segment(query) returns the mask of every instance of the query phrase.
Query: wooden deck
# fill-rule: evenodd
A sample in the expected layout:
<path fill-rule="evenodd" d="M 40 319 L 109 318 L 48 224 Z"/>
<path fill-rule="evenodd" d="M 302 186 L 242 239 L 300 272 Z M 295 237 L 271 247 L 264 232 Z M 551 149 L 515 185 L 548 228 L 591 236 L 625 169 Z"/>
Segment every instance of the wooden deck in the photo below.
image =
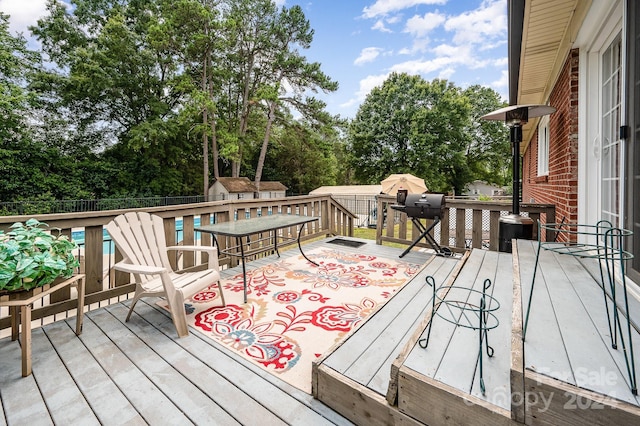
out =
<path fill-rule="evenodd" d="M 442 424 L 444 419 L 453 417 L 446 411 L 466 411 L 470 414 L 455 420 L 470 423 L 480 419 L 493 424 L 510 421 L 508 397 L 498 406 L 489 403 L 497 393 L 509 391 L 511 293 L 512 287 L 511 254 L 474 250 L 461 259 L 434 257 L 420 274 L 353 335 L 316 367 L 317 390 L 314 395 L 355 422 L 360 424 L 368 415 L 367 424 Z M 477 379 L 478 332 L 455 325 L 438 316 L 434 317 L 429 346 L 424 350 L 417 343 L 426 333 L 426 328 L 431 318 L 431 301 L 433 289 L 424 283 L 427 275 L 433 276 L 438 287 L 444 284 L 459 286 L 468 298 L 468 288 L 479 288 L 487 277 L 493 282 L 490 293 L 500 301 L 499 318 L 503 326 L 489 332 L 490 343 L 496 350 L 496 355 L 490 359 L 485 356 L 484 374 L 487 385 L 487 396 L 481 396 Z M 490 406 L 485 417 L 478 417 L 478 405 Z M 444 389 L 444 398 L 437 397 L 437 389 Z M 351 400 L 344 397 L 348 394 L 358 393 Z M 460 395 L 467 395 L 465 400 L 460 399 Z M 361 400 L 360 405 L 353 402 L 357 399 Z"/>
<path fill-rule="evenodd" d="M 531 241 L 517 241 L 513 254 L 474 250 L 454 267 L 443 267 L 444 259 L 433 258 L 420 275 L 399 293 L 361 328 L 314 367 L 314 396 L 356 423 L 369 425 L 402 424 L 457 425 L 463 424 L 527 425 L 640 424 L 639 398 L 631 393 L 622 350 L 611 348 L 597 265 L 593 259 L 580 259 L 542 251 L 527 339 L 522 341 L 523 312 L 529 293 L 537 244 Z M 445 283 L 455 289 L 439 294 L 446 299 L 466 301 L 463 294 L 478 296 L 468 289 L 480 289 L 486 277 L 492 280 L 491 295 L 501 304 L 496 313 L 500 325 L 488 332 L 489 342 L 495 351 L 493 357 L 484 356 L 485 394 L 479 388 L 478 332 L 451 323 L 436 315 L 433 320 L 429 345 L 425 350 L 417 342 L 426 335 L 431 316 L 431 288 L 420 283 L 426 275 L 434 275 L 437 287 Z M 640 301 L 631 296 L 629 309 L 632 319 L 636 370 L 640 354 L 640 336 L 636 327 L 640 320 Z"/>
<path fill-rule="evenodd" d="M 460 258 L 445 258 L 414 250 L 403 259 L 426 265 L 422 271 L 350 336 L 314 363 L 312 382 L 313 396 L 290 386 L 192 329 L 189 338 L 178 339 L 169 315 L 152 300 L 141 301 L 131 322 L 123 323 L 129 303 L 123 302 L 86 313 L 83 335 L 74 336 L 74 318 L 44 326 L 33 332 L 33 375 L 21 378 L 19 343 L 0 339 L 0 426 L 7 424 L 273 424 L 452 425 L 467 424 L 530 425 L 640 424 L 640 399 L 631 393 L 621 350 L 611 349 L 602 296 L 595 263 L 549 252 L 542 252 L 526 343 L 522 341 L 523 312 L 529 293 L 535 258 L 535 242 L 517 241 L 513 255 L 474 249 Z M 479 388 L 477 331 L 457 326 L 435 315 L 428 348 L 418 346 L 430 322 L 432 288 L 424 283 L 427 275 L 433 276 L 437 286 L 445 284 L 468 290 L 479 289 L 487 277 L 493 281 L 489 292 L 501 306 L 496 312 L 500 325 L 487 333 L 495 356 L 484 358 L 485 394 Z M 368 243 L 358 248 L 340 246 L 341 250 L 394 258 L 404 250 Z M 636 365 L 640 357 L 640 300 L 630 297 Z M 305 250 L 328 246 L 326 239 L 305 245 Z M 249 267 L 273 261 L 271 256 L 249 263 Z M 300 250 L 292 248 L 281 256 L 298 255 Z M 459 294 L 440 293 L 442 297 L 460 298 Z M 222 275 L 237 273 L 231 268 Z"/>
<path fill-rule="evenodd" d="M 137 306 L 130 322 L 124 322 L 129 305 L 127 301 L 85 313 L 83 332 L 79 338 L 74 335 L 74 317 L 33 330 L 33 375 L 21 378 L 19 343 L 8 338 L 0 340 L 0 425 L 13 424 L 47 425 L 52 424 L 253 424 L 269 425 L 282 424 L 302 425 L 347 424 L 351 422 L 313 397 L 291 386 L 236 355 L 193 329 L 188 337 L 179 339 L 167 313 L 158 307 L 153 299 L 143 299 Z M 379 255 L 393 258 L 402 253 L 401 249 L 377 245 L 372 240 L 358 249 L 340 246 L 340 250 Z M 432 255 L 415 251 L 405 256 L 404 260 L 419 263 L 425 263 Z M 338 248 L 327 239 L 305 245 L 305 251 L 322 246 Z M 271 256 L 249 263 L 249 267 L 271 262 L 275 257 Z M 298 247 L 282 252 L 282 256 L 299 255 Z M 223 277 L 237 272 L 234 268 L 223 271 Z"/>
<path fill-rule="evenodd" d="M 622 348 L 612 349 L 603 294 L 597 264 L 594 259 L 581 259 L 568 255 L 542 250 L 533 294 L 530 318 L 523 350 L 522 372 L 524 379 L 518 386 L 518 393 L 527 396 L 526 403 L 514 407 L 519 419 L 540 424 L 640 424 L 640 399 L 631 392 L 629 377 Z M 516 285 L 521 287 L 523 318 L 525 313 L 531 287 L 537 243 L 529 241 L 518 241 L 517 247 L 518 271 Z M 631 328 L 636 365 L 636 374 L 640 373 L 638 363 L 640 359 L 640 334 L 636 326 Z M 638 324 L 640 305 L 635 297 L 629 296 L 632 323 Z M 621 295 L 622 287 L 616 291 Z M 610 310 L 612 300 L 608 300 Z"/>

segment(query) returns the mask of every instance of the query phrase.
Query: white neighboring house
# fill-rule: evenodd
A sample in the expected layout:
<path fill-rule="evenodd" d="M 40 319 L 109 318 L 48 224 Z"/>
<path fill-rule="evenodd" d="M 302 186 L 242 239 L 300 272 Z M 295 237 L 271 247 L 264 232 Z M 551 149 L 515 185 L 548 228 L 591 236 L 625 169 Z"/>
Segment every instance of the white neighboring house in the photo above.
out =
<path fill-rule="evenodd" d="M 476 196 L 480 195 L 493 196 L 501 196 L 505 195 L 504 189 L 498 186 L 490 184 L 484 181 L 479 180 L 475 180 L 468 185 L 467 190 L 463 195 L 468 196 Z"/>
<path fill-rule="evenodd" d="M 228 200 L 253 199 L 257 189 L 249 179 L 245 177 L 236 178 L 228 177 L 219 177 L 209 189 L 209 198 L 215 200 Z"/>
<path fill-rule="evenodd" d="M 355 199 L 359 197 L 374 197 L 381 193 L 382 185 L 378 184 L 379 185 L 356 185 L 334 186 L 322 186 L 310 192 L 309 195 L 324 195 L 329 194 L 334 196 L 334 198 L 348 198 Z"/>
<path fill-rule="evenodd" d="M 281 198 L 286 196 L 286 192 L 288 188 L 280 182 L 276 181 L 260 181 L 260 198 L 263 199 L 277 198 Z"/>
<path fill-rule="evenodd" d="M 213 200 L 228 200 L 255 199 L 255 194 L 259 192 L 253 182 L 246 177 L 233 178 L 231 177 L 219 177 L 216 181 L 209 189 L 209 198 Z M 260 187 L 259 198 L 280 198 L 286 196 L 287 187 L 279 182 L 260 182 Z"/>

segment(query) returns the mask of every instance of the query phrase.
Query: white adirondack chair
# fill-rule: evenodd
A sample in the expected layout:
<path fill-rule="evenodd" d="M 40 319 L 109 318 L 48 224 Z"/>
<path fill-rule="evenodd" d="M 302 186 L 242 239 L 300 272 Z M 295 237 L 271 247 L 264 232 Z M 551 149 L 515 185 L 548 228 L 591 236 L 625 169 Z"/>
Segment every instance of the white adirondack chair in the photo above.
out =
<path fill-rule="evenodd" d="M 126 321 L 128 321 L 138 300 L 142 297 L 157 296 L 166 298 L 172 318 L 179 337 L 188 336 L 188 330 L 184 300 L 215 283 L 217 284 L 223 306 L 225 306 L 224 296 L 221 288 L 217 249 L 211 246 L 175 246 L 167 247 L 162 218 L 145 212 L 130 212 L 117 217 L 105 227 L 124 259 L 112 267 L 120 271 L 133 274 L 136 282 L 135 294 Z M 172 270 L 167 254 L 167 250 L 202 251 L 208 253 L 208 265 L 205 271 L 177 273 Z"/>

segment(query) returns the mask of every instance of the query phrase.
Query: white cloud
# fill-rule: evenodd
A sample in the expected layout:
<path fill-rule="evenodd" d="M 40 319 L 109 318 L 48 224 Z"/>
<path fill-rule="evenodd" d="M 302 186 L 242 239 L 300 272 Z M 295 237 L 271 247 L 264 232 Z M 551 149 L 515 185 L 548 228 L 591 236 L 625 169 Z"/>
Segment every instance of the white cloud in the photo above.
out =
<path fill-rule="evenodd" d="M 351 99 L 344 103 L 339 106 L 343 108 L 347 108 L 361 103 L 371 91 L 374 88 L 382 85 L 387 78 L 388 78 L 389 74 L 385 74 L 375 75 L 370 75 L 361 80 L 359 84 L 359 89 L 356 94 L 356 97 Z"/>
<path fill-rule="evenodd" d="M 425 52 L 428 50 L 431 40 L 425 37 L 426 38 L 417 38 L 413 40 L 412 48 L 403 48 L 401 51 L 402 54 L 408 55 L 412 55 Z"/>
<path fill-rule="evenodd" d="M 445 15 L 438 13 L 426 13 L 422 16 L 416 15 L 407 20 L 405 27 L 404 32 L 409 33 L 414 36 L 422 38 L 427 36 L 430 32 L 445 22 Z"/>
<path fill-rule="evenodd" d="M 502 57 L 504 58 L 499 58 L 494 60 L 493 63 L 494 66 L 499 67 L 506 67 L 508 64 L 508 57 Z"/>
<path fill-rule="evenodd" d="M 479 8 L 448 19 L 445 24 L 445 29 L 454 32 L 453 42 L 457 44 L 462 44 L 466 43 L 475 44 L 483 44 L 497 37 L 503 38 L 507 31 L 507 22 L 506 5 L 504 1 L 500 0 L 485 0 Z"/>
<path fill-rule="evenodd" d="M 444 68 L 446 69 L 441 70 L 437 77 L 440 79 L 449 80 L 451 77 L 455 72 L 455 68 L 451 67 Z"/>
<path fill-rule="evenodd" d="M 383 49 L 376 47 L 367 47 L 362 50 L 358 58 L 354 62 L 355 65 L 362 65 L 373 61 L 379 56 Z"/>
<path fill-rule="evenodd" d="M 25 37 L 29 38 L 31 34 L 27 27 L 37 24 L 37 20 L 43 17 L 47 14 L 46 9 L 47 0 L 0 0 L 0 11 L 11 16 L 10 17 L 9 29 L 12 33 L 21 32 Z"/>
<path fill-rule="evenodd" d="M 377 0 L 374 4 L 363 9 L 363 17 L 368 18 L 373 18 L 386 15 L 390 13 L 395 12 L 420 5 L 445 4 L 448 0 Z"/>
<path fill-rule="evenodd" d="M 412 75 L 424 75 L 438 71 L 450 66 L 455 63 L 455 59 L 444 57 L 440 57 L 429 60 L 411 60 L 396 64 L 391 67 L 391 72 L 406 73 Z"/>
<path fill-rule="evenodd" d="M 373 30 L 377 30 L 383 32 L 392 33 L 392 30 L 388 29 L 385 25 L 384 21 L 383 20 L 379 20 L 370 28 Z"/>
<path fill-rule="evenodd" d="M 474 51 L 471 45 L 459 45 L 441 44 L 432 50 L 435 54 L 437 58 L 449 58 L 453 64 L 454 63 L 466 66 L 470 68 L 478 68 L 486 66 L 488 63 L 488 59 L 479 59 L 474 55 Z"/>
<path fill-rule="evenodd" d="M 509 81 L 508 76 L 508 72 L 507 70 L 503 70 L 501 74 L 501 75 L 500 79 L 493 82 L 491 84 L 492 87 L 503 88 L 508 88 Z"/>

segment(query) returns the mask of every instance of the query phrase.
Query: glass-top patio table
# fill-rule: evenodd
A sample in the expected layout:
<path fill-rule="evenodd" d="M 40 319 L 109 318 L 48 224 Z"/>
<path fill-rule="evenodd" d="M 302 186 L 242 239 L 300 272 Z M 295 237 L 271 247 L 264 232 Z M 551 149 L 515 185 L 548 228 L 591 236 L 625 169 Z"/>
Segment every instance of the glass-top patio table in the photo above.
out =
<path fill-rule="evenodd" d="M 296 240 L 301 253 L 307 261 L 317 266 L 319 265 L 307 257 L 303 251 L 300 242 L 300 238 L 305 224 L 316 221 L 319 217 L 282 214 L 270 215 L 247 219 L 218 223 L 210 225 L 204 225 L 194 228 L 195 231 L 213 234 L 214 246 L 218 247 L 219 253 L 241 258 L 244 287 L 244 302 L 247 303 L 247 288 L 245 262 L 245 257 L 273 250 L 280 256 L 278 249 L 278 237 L 284 242 Z M 222 249 L 215 235 L 236 237 L 236 246 Z M 297 237 L 293 238 L 283 232 L 279 234 L 277 230 L 293 227 L 298 227 Z M 257 239 L 251 240 L 251 235 L 258 235 Z M 266 237 L 260 236 L 264 233 L 269 233 Z"/>

